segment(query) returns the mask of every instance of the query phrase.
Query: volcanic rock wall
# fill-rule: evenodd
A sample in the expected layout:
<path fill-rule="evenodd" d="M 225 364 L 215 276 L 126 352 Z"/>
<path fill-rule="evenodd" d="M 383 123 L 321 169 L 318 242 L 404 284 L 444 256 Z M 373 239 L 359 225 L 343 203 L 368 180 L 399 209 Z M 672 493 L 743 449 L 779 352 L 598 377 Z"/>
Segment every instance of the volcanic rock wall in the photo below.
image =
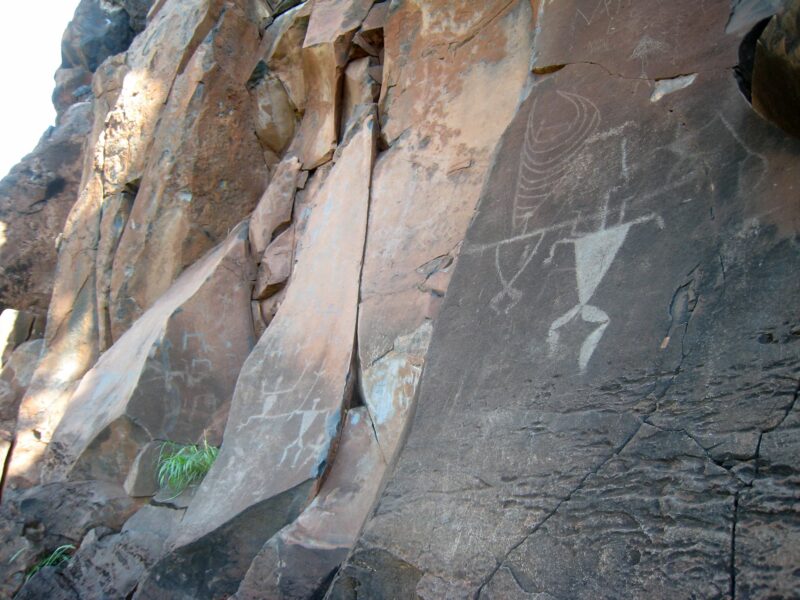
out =
<path fill-rule="evenodd" d="M 0 185 L 0 215 L 4 223 L 0 300 L 10 311 L 0 402 L 6 457 L 0 518 L 0 594 L 22 598 L 376 598 L 749 597 L 792 596 L 798 588 L 798 393 L 800 377 L 798 142 L 796 132 L 798 4 L 760 1 L 436 0 L 167 0 L 128 2 L 82 1 L 66 34 L 54 98 L 59 123 Z M 163 442 L 219 445 L 219 456 L 202 482 L 176 498 L 156 482 L 155 468 Z M 63 543 L 77 547 L 68 563 L 24 579 L 35 563 Z M 44 340 L 33 341 L 36 319 L 47 313 Z"/>

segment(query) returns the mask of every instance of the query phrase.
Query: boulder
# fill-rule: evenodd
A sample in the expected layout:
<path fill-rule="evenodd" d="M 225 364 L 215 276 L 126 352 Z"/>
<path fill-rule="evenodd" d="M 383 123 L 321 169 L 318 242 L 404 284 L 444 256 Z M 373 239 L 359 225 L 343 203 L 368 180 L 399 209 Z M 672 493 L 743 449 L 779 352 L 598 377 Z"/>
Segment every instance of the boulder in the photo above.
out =
<path fill-rule="evenodd" d="M 351 374 L 359 281 L 367 219 L 370 176 L 377 132 L 374 113 L 368 115 L 343 151 L 314 199 L 304 232 L 298 243 L 298 259 L 283 304 L 243 366 L 237 385 L 219 457 L 199 487 L 183 521 L 170 542 L 172 550 L 151 571 L 138 590 L 136 598 L 211 598 L 234 593 L 256 553 L 269 538 L 295 519 L 313 497 L 329 465 L 353 383 Z"/>
<path fill-rule="evenodd" d="M 110 348 L 81 380 L 49 445 L 46 458 L 47 476 L 117 481 L 120 485 L 126 480 L 139 453 L 154 440 L 167 440 L 184 444 L 197 442 L 221 410 L 227 412 L 240 367 L 255 343 L 250 308 L 253 268 L 247 249 L 247 227 L 242 225 L 234 230 L 226 241 L 184 272 L 168 291 Z M 207 319 L 212 306 L 217 315 L 214 319 Z"/>
<path fill-rule="evenodd" d="M 0 591 L 4 597 L 11 598 L 22 585 L 26 574 L 31 567 L 58 547 L 67 543 L 78 547 L 88 532 L 96 528 L 119 530 L 125 522 L 138 508 L 137 504 L 127 496 L 122 488 L 107 482 L 85 482 L 55 483 L 36 487 L 25 491 L 13 499 L 5 498 L 0 513 Z"/>
<path fill-rule="evenodd" d="M 255 299 L 263 300 L 274 294 L 284 286 L 291 274 L 294 256 L 295 233 L 294 228 L 290 226 L 275 238 L 265 251 L 258 269 L 254 295 Z"/>
<path fill-rule="evenodd" d="M 752 77 L 752 100 L 754 108 L 763 116 L 774 123 L 793 136 L 800 139 L 800 120 L 796 109 L 800 101 L 800 2 L 794 0 L 785 3 L 782 9 L 769 22 L 757 42 Z"/>
<path fill-rule="evenodd" d="M 52 101 L 57 114 L 57 122 L 60 122 L 61 117 L 65 110 L 77 102 L 82 102 L 92 100 L 92 72 L 83 67 L 62 67 L 57 70 L 54 77 L 56 85 L 52 94 Z"/>
<path fill-rule="evenodd" d="M 297 114 L 302 115 L 306 102 L 306 88 L 303 68 L 302 47 L 306 34 L 310 18 L 312 3 L 306 2 L 276 17 L 274 21 L 265 31 L 259 48 L 258 55 L 265 65 L 265 72 L 277 78 L 285 89 L 292 107 Z"/>
<path fill-rule="evenodd" d="M 291 221 L 300 168 L 300 162 L 294 157 L 289 157 L 283 161 L 276 167 L 271 183 L 267 188 L 258 203 L 250 218 L 249 237 L 251 248 L 253 255 L 260 258 L 270 244 L 277 230 Z"/>
<path fill-rule="evenodd" d="M 800 145 L 759 119 L 739 92 L 729 69 L 720 63 L 741 38 L 724 33 L 729 7 L 708 7 L 704 32 L 688 43 L 685 29 L 674 29 L 675 9 L 652 2 L 615 5 L 581 20 L 577 11 L 595 4 L 576 1 L 543 4 L 536 56 L 557 58 L 537 64 L 567 66 L 538 76 L 502 139 L 436 323 L 410 434 L 377 508 L 335 582 L 329 598 L 380 597 L 464 598 L 733 596 L 744 589 L 779 595 L 798 583 L 788 567 L 797 538 L 795 509 L 789 500 L 795 475 L 782 467 L 786 459 L 769 450 L 766 472 L 759 460 L 765 440 L 794 435 L 787 416 L 793 410 L 800 357 L 796 350 L 797 314 L 784 300 L 797 295 L 799 208 L 784 191 L 793 185 L 789 171 L 800 155 Z M 697 77 L 655 98 L 657 82 L 610 75 L 634 73 L 630 54 L 643 40 L 642 23 L 648 23 L 647 37 L 663 31 L 663 45 L 647 61 L 645 76 L 682 76 L 696 69 Z M 602 46 L 609 30 L 618 30 L 614 45 Z M 603 65 L 567 64 L 604 59 Z M 749 522 L 741 527 L 743 499 Z"/>
<path fill-rule="evenodd" d="M 32 339 L 42 337 L 42 319 L 31 313 L 10 309 L 4 309 L 0 315 L 0 367 L 4 366 L 16 349 L 25 342 Z"/>
<path fill-rule="evenodd" d="M 48 598 L 54 600 L 80 600 L 86 598 L 126 598 L 133 592 L 143 572 L 156 561 L 162 552 L 165 540 L 181 518 L 183 511 L 162 507 L 144 506 L 126 521 L 119 533 L 107 527 L 92 529 L 85 537 L 67 565 L 61 569 L 50 568 L 44 569 L 26 583 L 15 598 L 26 599 Z"/>
<path fill-rule="evenodd" d="M 254 118 L 256 126 L 256 134 L 263 147 L 278 156 L 282 154 L 292 139 L 297 125 L 295 109 L 281 80 L 274 74 L 266 71 L 266 64 L 262 61 L 254 74 L 248 82 L 248 86 L 254 106 Z"/>
<path fill-rule="evenodd" d="M 17 416 L 19 405 L 26 390 L 29 385 L 43 349 L 43 339 L 37 339 L 24 342 L 18 346 L 3 365 L 0 375 L 0 464 L 5 464 L 15 433 Z"/>
<path fill-rule="evenodd" d="M 354 34 L 372 6 L 374 0 L 320 0 L 314 3 L 303 46 L 303 69 L 306 91 L 305 113 L 297 134 L 290 148 L 300 158 L 304 169 L 310 170 L 329 160 L 337 146 L 341 108 L 340 89 L 343 70 L 347 62 L 350 43 Z"/>
<path fill-rule="evenodd" d="M 356 116 L 356 105 L 371 104 L 378 101 L 380 92 L 380 78 L 374 79 L 371 74 L 371 69 L 379 64 L 376 58 L 370 57 L 365 57 L 353 61 L 348 64 L 344 71 L 340 121 L 340 137 L 344 137 L 348 124 L 352 117 Z"/>

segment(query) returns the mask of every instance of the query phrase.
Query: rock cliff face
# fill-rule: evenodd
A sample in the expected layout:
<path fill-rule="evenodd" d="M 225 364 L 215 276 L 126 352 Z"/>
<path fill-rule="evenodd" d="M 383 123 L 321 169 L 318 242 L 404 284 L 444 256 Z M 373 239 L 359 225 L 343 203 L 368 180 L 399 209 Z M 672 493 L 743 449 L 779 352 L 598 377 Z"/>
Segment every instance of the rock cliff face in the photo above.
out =
<path fill-rule="evenodd" d="M 0 185 L 0 302 L 6 310 L 0 393 L 3 504 L 0 508 L 0 591 L 9 598 L 138 599 L 790 597 L 800 589 L 800 474 L 796 459 L 800 441 L 800 204 L 797 199 L 800 2 L 531 0 L 181 0 L 129 1 L 82 0 L 63 40 L 63 63 L 56 76 L 57 125 Z M 156 475 L 165 447 L 204 442 L 220 449 L 203 480 L 176 496 Z M 37 562 L 67 543 L 70 561 L 27 577 Z"/>

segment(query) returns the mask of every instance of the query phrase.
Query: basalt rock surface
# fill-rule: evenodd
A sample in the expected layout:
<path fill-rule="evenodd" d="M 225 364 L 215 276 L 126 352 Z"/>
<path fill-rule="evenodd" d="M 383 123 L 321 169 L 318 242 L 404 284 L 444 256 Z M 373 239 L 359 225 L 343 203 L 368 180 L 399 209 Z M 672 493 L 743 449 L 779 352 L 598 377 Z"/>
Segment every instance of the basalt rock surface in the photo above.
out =
<path fill-rule="evenodd" d="M 797 1 L 403 0 L 82 0 L 66 34 L 53 98 L 59 123 L 0 186 L 0 307 L 4 357 L 0 381 L 0 449 L 6 454 L 0 515 L 0 595 L 24 598 L 245 599 L 793 597 L 800 586 L 799 517 L 800 259 L 797 116 Z M 166 448 L 199 443 L 220 448 L 213 465 L 183 492 L 164 486 L 157 473 Z M 24 579 L 36 563 L 62 544 L 72 544 L 68 561 Z"/>
<path fill-rule="evenodd" d="M 705 14 L 705 36 L 674 28 L 677 6 L 644 1 L 629 5 L 571 1 L 541 6 L 534 80 L 499 148 L 434 331 L 412 431 L 379 505 L 333 587 L 331 598 L 381 597 L 470 598 L 722 597 L 783 595 L 800 583 L 787 567 L 800 559 L 787 540 L 797 535 L 797 503 L 789 498 L 796 471 L 786 466 L 800 374 L 798 312 L 785 298 L 797 298 L 799 204 L 782 193 L 800 154 L 798 143 L 758 117 L 741 94 L 731 73 L 741 37 L 723 33 L 729 7 L 717 2 Z M 647 32 L 635 26 L 647 14 Z M 766 548 L 782 547 L 780 558 Z"/>

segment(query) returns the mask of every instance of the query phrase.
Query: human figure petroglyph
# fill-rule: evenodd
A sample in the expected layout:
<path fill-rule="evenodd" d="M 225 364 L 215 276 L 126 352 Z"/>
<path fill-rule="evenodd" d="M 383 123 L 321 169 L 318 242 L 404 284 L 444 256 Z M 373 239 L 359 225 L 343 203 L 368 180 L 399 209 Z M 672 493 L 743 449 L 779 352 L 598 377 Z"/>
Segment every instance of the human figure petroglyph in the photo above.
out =
<path fill-rule="evenodd" d="M 272 412 L 279 397 L 288 394 L 292 394 L 299 390 L 310 370 L 310 366 L 306 365 L 295 382 L 288 386 L 283 386 L 283 375 L 279 376 L 272 390 L 265 391 L 263 404 L 260 412 L 249 416 L 245 421 L 237 426 L 237 433 L 248 427 L 252 422 L 270 419 L 284 418 L 305 412 L 320 412 L 315 408 L 319 402 L 318 398 L 312 399 L 312 408 L 307 410 L 300 410 L 307 403 L 319 380 L 323 375 L 322 371 L 314 371 L 311 375 L 311 382 L 305 385 L 305 393 L 302 399 L 296 406 L 285 412 Z"/>
<path fill-rule="evenodd" d="M 626 238 L 630 229 L 634 225 L 654 220 L 661 229 L 664 223 L 658 215 L 650 214 L 631 221 L 618 223 L 609 227 L 605 224 L 597 231 L 577 237 L 561 239 L 552 244 L 550 255 L 544 260 L 545 264 L 552 262 L 555 249 L 559 244 L 573 244 L 575 249 L 575 268 L 578 296 L 578 304 L 552 322 L 548 332 L 548 344 L 551 354 L 559 349 L 559 329 L 579 317 L 585 322 L 599 325 L 584 340 L 579 353 L 579 369 L 583 372 L 610 322 L 610 318 L 601 308 L 588 304 L 615 258 Z M 619 212 L 624 217 L 624 212 Z"/>
<path fill-rule="evenodd" d="M 567 173 L 571 159 L 582 149 L 586 140 L 596 129 L 600 121 L 599 111 L 591 101 L 577 94 L 559 91 L 557 95 L 571 107 L 573 113 L 569 120 L 549 125 L 542 119 L 539 123 L 537 107 L 538 97 L 534 102 L 529 114 L 517 177 L 517 184 L 512 205 L 512 235 L 509 241 L 518 240 L 523 244 L 520 252 L 511 252 L 515 263 L 512 273 L 506 273 L 501 260 L 502 244 L 495 245 L 495 265 L 503 288 L 489 303 L 496 312 L 508 313 L 522 298 L 522 292 L 513 286 L 537 254 L 546 233 L 560 229 L 573 229 L 577 224 L 577 218 L 548 227 L 531 230 L 530 225 L 541 207 L 551 198 L 555 189 Z"/>
<path fill-rule="evenodd" d="M 502 288 L 489 302 L 495 313 L 508 313 L 523 297 L 522 291 L 515 287 L 516 282 L 540 251 L 547 237 L 556 237 L 541 264 L 551 265 L 559 245 L 573 245 L 575 254 L 575 268 L 578 303 L 550 324 L 547 340 L 551 355 L 559 350 L 560 329 L 577 318 L 596 326 L 583 342 L 578 355 L 579 371 L 584 372 L 610 321 L 610 317 L 602 309 L 589 303 L 617 255 L 633 225 L 654 221 L 662 229 L 664 223 L 659 215 L 651 213 L 631 219 L 625 216 L 631 196 L 618 201 L 618 206 L 610 208 L 613 189 L 604 194 L 602 206 L 590 215 L 582 215 L 580 211 L 572 211 L 574 216 L 545 227 L 531 228 L 540 209 L 551 202 L 570 166 L 600 125 L 599 109 L 589 100 L 575 93 L 556 91 L 557 95 L 571 110 L 570 119 L 549 125 L 537 111 L 538 97 L 534 102 L 528 117 L 512 208 L 511 237 L 496 243 L 484 245 L 480 251 L 493 247 L 495 254 L 495 266 Z M 627 143 L 623 138 L 621 149 L 621 177 L 626 183 L 629 178 Z M 510 255 L 512 267 L 508 269 Z"/>

